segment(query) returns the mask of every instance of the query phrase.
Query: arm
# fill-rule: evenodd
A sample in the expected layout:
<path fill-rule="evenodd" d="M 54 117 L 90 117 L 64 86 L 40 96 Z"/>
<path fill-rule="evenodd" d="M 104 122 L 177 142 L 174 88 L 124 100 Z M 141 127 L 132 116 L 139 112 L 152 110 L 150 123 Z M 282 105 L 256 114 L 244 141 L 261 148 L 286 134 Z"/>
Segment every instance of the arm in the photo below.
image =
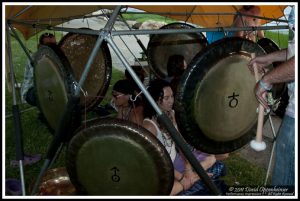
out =
<path fill-rule="evenodd" d="M 143 121 L 142 126 L 152 133 L 153 135 L 157 136 L 157 132 L 155 126 L 151 123 L 148 121 Z"/>
<path fill-rule="evenodd" d="M 295 58 L 293 57 L 287 61 L 279 65 L 279 66 L 268 72 L 264 75 L 260 82 L 257 83 L 255 87 L 255 94 L 258 100 L 263 106 L 266 109 L 270 108 L 269 107 L 265 97 L 264 96 L 265 93 L 267 88 L 271 88 L 273 84 L 292 81 L 295 79 Z"/>
<path fill-rule="evenodd" d="M 254 67 L 254 63 L 256 63 L 258 70 L 259 73 L 263 74 L 263 73 L 268 66 L 274 62 L 279 62 L 286 61 L 287 55 L 287 49 L 283 49 L 283 50 L 278 51 L 270 53 L 271 54 L 261 55 L 256 57 L 250 60 L 249 64 L 248 65 L 250 71 L 254 74 L 253 67 Z"/>
<path fill-rule="evenodd" d="M 257 33 L 258 38 L 260 39 L 264 38 L 264 31 L 262 30 L 258 30 Z"/>
<path fill-rule="evenodd" d="M 268 72 L 264 75 L 262 79 L 265 83 L 270 85 L 273 84 L 292 81 L 295 79 L 295 57 L 293 57 L 281 64 L 272 70 Z"/>

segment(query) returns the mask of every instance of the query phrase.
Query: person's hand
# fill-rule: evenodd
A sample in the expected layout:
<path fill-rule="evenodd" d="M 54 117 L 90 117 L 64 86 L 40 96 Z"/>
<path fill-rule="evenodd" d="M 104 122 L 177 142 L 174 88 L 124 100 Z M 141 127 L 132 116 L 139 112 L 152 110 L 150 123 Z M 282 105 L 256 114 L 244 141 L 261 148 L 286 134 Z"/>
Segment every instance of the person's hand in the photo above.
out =
<path fill-rule="evenodd" d="M 184 190 L 186 190 L 190 188 L 196 181 L 200 180 L 200 178 L 198 174 L 191 169 L 190 171 L 185 171 L 184 174 L 183 178 L 180 182 L 183 186 Z"/>
<path fill-rule="evenodd" d="M 194 183 L 201 179 L 197 173 L 193 171 L 186 171 L 185 173 L 184 171 L 184 176 L 182 180 L 180 182 L 183 186 L 184 190 L 186 190 L 190 188 L 190 187 L 194 185 Z M 213 176 L 213 173 L 207 173 L 208 176 L 211 177 Z"/>
<path fill-rule="evenodd" d="M 265 111 L 269 112 L 270 110 L 267 100 L 267 93 L 272 87 L 272 85 L 269 85 L 262 80 L 260 80 L 260 81 L 256 83 L 256 85 L 254 89 L 255 95 L 260 104 L 263 106 Z"/>
<path fill-rule="evenodd" d="M 254 64 L 256 64 L 258 72 L 258 73 L 263 74 L 265 73 L 267 69 L 266 67 L 270 65 L 273 62 L 271 61 L 270 61 L 266 55 L 261 55 L 263 56 L 258 56 L 250 60 L 250 61 L 248 65 L 249 70 L 254 74 Z"/>

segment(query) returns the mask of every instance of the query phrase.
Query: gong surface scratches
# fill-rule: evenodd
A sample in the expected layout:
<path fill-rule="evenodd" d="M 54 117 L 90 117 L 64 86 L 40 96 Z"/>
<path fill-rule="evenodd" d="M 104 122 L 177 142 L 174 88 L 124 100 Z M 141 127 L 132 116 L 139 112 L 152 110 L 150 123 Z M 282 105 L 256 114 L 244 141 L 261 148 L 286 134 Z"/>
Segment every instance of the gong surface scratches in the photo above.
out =
<path fill-rule="evenodd" d="M 200 33 L 194 33 L 172 34 L 159 34 L 151 35 L 148 45 L 147 49 L 148 59 L 150 66 L 159 78 L 165 78 L 168 76 L 167 69 L 168 58 L 173 55 L 181 55 L 185 58 L 187 65 L 197 53 L 205 47 L 206 47 L 208 43 L 204 35 Z M 188 24 L 180 23 L 171 23 L 160 28 L 163 29 L 190 29 L 195 27 Z"/>
<path fill-rule="evenodd" d="M 172 162 L 169 155 L 161 143 L 157 140 L 155 136 L 145 129 L 127 121 L 116 119 L 100 119 L 89 125 L 84 129 L 80 130 L 72 139 L 69 144 L 67 151 L 67 169 L 71 180 L 79 193 L 83 195 L 169 195 L 173 185 L 174 179 L 174 172 Z"/>
<path fill-rule="evenodd" d="M 71 87 L 74 80 L 69 64 L 62 52 L 61 52 L 57 46 L 45 46 L 41 45 L 36 54 L 34 58 L 34 82 L 35 82 L 37 98 L 38 102 L 38 106 L 45 118 L 50 127 L 55 131 L 58 127 L 59 121 L 62 115 L 68 100 L 68 94 L 73 94 L 75 88 Z"/>
<path fill-rule="evenodd" d="M 258 55 L 266 54 L 260 46 L 253 42 L 242 38 L 233 37 L 231 38 L 225 38 L 212 44 L 197 54 L 191 62 L 188 68 L 183 75 L 180 82 L 175 100 L 176 117 L 178 122 L 179 129 L 188 142 L 200 150 L 209 153 L 224 153 L 231 152 L 241 147 L 247 143 L 253 138 L 254 130 L 257 120 L 256 108 L 258 104 L 253 91 L 256 82 L 254 77 L 250 72 L 247 66 L 251 58 L 251 53 L 254 52 Z"/>
<path fill-rule="evenodd" d="M 104 40 L 90 68 L 89 72 L 85 81 L 82 87 L 82 91 L 80 99 L 80 104 L 83 112 L 85 108 L 89 111 L 94 107 L 100 103 L 103 99 L 108 88 L 111 77 L 112 69 L 112 65 L 111 56 L 107 45 Z M 97 36 L 81 34 L 73 33 L 69 33 L 63 37 L 59 43 L 60 47 L 68 59 L 73 70 L 76 81 L 79 82 L 88 60 L 97 40 Z M 86 96 L 82 93 L 85 92 Z"/>

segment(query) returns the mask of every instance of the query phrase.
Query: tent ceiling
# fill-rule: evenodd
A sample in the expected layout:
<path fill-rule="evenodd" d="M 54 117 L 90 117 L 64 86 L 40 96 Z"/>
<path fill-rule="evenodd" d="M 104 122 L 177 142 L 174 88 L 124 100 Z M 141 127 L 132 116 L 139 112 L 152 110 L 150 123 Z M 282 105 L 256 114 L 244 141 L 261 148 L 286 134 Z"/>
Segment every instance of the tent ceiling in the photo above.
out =
<path fill-rule="evenodd" d="M 164 14 L 160 14 L 181 21 L 185 21 L 205 27 L 222 27 L 231 26 L 233 19 L 233 13 L 237 12 L 241 5 L 192 5 L 187 6 L 183 5 L 147 5 L 141 6 L 135 5 L 130 7 L 136 8 L 148 12 L 153 12 L 166 13 Z M 5 12 L 6 19 L 11 19 L 23 21 L 26 20 L 35 20 L 36 23 L 42 22 L 42 20 L 50 20 L 42 23 L 49 24 L 53 26 L 62 23 L 62 21 L 55 21 L 52 19 L 63 19 L 67 21 L 72 19 L 76 16 L 82 16 L 101 9 L 114 9 L 115 6 L 101 5 L 93 5 L 89 6 L 77 5 L 47 5 L 43 6 L 39 5 L 32 5 L 23 6 L 7 5 L 5 8 Z M 260 5 L 262 13 L 262 17 L 277 19 L 284 15 L 283 11 L 287 5 Z M 26 27 L 17 23 L 14 27 L 21 31 L 24 37 L 27 39 L 36 33 L 35 29 L 31 27 Z M 263 21 L 263 23 L 267 23 L 267 21 Z"/>
<path fill-rule="evenodd" d="M 195 6 L 133 6 L 133 7 L 149 12 L 161 12 L 172 13 L 174 14 L 163 14 L 165 16 L 179 20 L 185 21 L 205 27 L 223 27 L 230 26 L 233 21 L 233 13 L 236 13 L 243 5 L 197 5 Z M 283 16 L 286 5 L 269 5 L 271 6 L 264 5 L 260 5 L 261 13 L 261 17 L 271 18 L 273 19 L 277 19 Z M 184 15 L 175 15 L 174 13 L 179 13 L 177 12 L 182 12 L 187 13 Z M 262 22 L 263 24 L 268 23 L 268 21 L 264 20 Z M 194 15 L 190 13 L 196 14 Z"/>

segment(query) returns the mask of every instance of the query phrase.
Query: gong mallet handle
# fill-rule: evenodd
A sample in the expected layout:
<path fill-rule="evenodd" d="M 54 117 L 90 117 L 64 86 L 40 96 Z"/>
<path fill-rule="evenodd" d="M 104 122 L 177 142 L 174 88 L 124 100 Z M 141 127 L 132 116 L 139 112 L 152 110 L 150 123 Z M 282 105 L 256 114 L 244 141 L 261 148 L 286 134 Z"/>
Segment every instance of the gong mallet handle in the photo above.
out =
<path fill-rule="evenodd" d="M 263 134 L 262 130 L 263 131 L 264 113 L 264 108 L 261 103 L 260 105 L 259 103 L 258 118 L 257 126 L 256 137 L 254 141 L 253 139 L 250 143 L 250 147 L 256 151 L 262 151 L 266 149 L 266 144 L 262 139 Z M 256 63 L 254 63 L 253 66 L 256 82 L 260 81 L 259 80 L 259 76 L 257 68 Z M 251 58 L 253 58 L 255 57 L 255 53 L 251 53 Z"/>

